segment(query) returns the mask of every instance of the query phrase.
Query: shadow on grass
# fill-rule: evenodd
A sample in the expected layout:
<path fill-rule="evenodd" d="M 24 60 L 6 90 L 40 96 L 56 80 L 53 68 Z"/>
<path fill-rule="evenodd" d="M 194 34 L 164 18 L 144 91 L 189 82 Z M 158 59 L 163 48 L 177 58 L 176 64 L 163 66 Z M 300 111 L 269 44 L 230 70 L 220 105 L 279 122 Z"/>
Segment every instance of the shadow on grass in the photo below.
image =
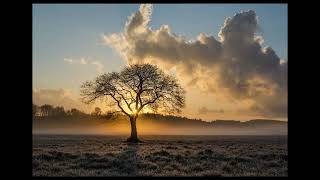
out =
<path fill-rule="evenodd" d="M 139 175 L 139 173 L 138 164 L 141 163 L 138 156 L 139 144 L 126 143 L 126 146 L 124 150 L 118 154 L 115 155 L 115 158 L 114 158 L 112 163 L 119 175 L 130 176 L 135 176 Z"/>

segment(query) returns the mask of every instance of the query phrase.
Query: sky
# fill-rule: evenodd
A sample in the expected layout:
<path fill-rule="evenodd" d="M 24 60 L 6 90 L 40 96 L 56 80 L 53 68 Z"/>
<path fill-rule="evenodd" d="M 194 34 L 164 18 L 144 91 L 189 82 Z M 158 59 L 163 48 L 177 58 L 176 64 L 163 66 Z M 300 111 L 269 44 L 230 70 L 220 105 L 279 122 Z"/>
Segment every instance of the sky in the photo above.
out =
<path fill-rule="evenodd" d="M 181 69 L 185 68 L 172 61 L 166 53 L 158 54 L 149 48 L 151 44 L 147 44 L 143 52 L 137 53 L 137 49 L 132 49 L 133 45 L 129 44 L 126 51 L 123 44 L 127 44 L 132 42 L 136 45 L 139 41 L 133 41 L 133 35 L 122 36 L 130 30 L 130 16 L 137 12 L 142 14 L 142 24 L 137 24 L 144 30 L 150 28 L 151 32 L 141 32 L 135 34 L 134 38 L 141 37 L 159 38 L 157 44 L 164 43 L 168 48 L 168 41 L 162 41 L 157 32 L 167 25 L 170 29 L 163 28 L 163 33 L 170 34 L 169 39 L 174 34 L 182 38 L 185 45 L 192 41 L 196 41 L 200 33 L 204 33 L 206 37 L 212 37 L 220 41 L 219 33 L 225 24 L 226 18 L 230 18 L 243 11 L 252 10 L 256 13 L 247 15 L 257 18 L 258 25 L 254 25 L 255 37 L 264 37 L 260 47 L 270 46 L 280 61 L 288 62 L 287 47 L 287 5 L 283 4 L 159 4 L 144 8 L 139 4 L 33 4 L 33 99 L 36 104 L 42 104 L 47 103 L 55 105 L 62 105 L 67 108 L 74 107 L 87 111 L 91 111 L 93 107 L 85 105 L 79 101 L 79 90 L 82 83 L 95 77 L 104 72 L 118 71 L 129 62 L 128 58 L 137 58 L 144 59 L 144 55 L 153 56 L 154 62 L 165 68 L 169 66 Z M 285 94 L 283 102 L 287 101 L 287 91 L 278 80 L 286 77 L 281 77 L 267 76 L 252 76 L 244 82 L 256 82 L 263 77 L 263 82 L 275 83 L 275 87 L 281 87 L 281 93 L 271 93 L 272 98 L 267 98 L 268 91 L 264 89 L 258 91 L 266 94 L 252 97 L 232 92 L 222 94 L 216 90 L 210 90 L 198 91 L 203 82 L 198 80 L 203 77 L 208 80 L 209 74 L 200 74 L 194 87 L 186 85 L 198 75 L 190 77 L 185 76 L 184 71 L 178 74 L 186 87 L 187 93 L 187 105 L 182 115 L 194 118 L 201 118 L 205 120 L 220 119 L 234 119 L 245 120 L 255 118 L 262 118 L 287 119 L 286 113 L 273 113 L 275 107 L 283 112 L 283 106 L 287 106 L 286 103 L 276 105 L 269 101 L 276 100 L 278 96 Z M 221 79 L 209 81 L 217 82 L 224 81 L 217 87 L 232 89 L 226 81 Z M 268 112 L 257 111 L 253 113 L 252 106 L 271 110 Z M 183 64 L 198 63 L 197 57 Z M 217 67 L 222 68 L 219 64 L 210 63 L 211 70 Z M 224 98 L 216 99 L 221 96 L 225 97 L 232 96 L 231 101 Z M 199 59 L 199 65 L 205 67 L 204 61 Z M 212 59 L 211 54 L 202 59 Z M 265 68 L 270 72 L 275 68 L 269 70 L 269 66 Z M 245 55 L 239 55 L 239 60 Z M 242 23 L 246 20 L 237 20 Z M 238 67 L 248 68 L 242 65 Z M 178 44 L 176 48 L 182 47 Z M 231 29 L 232 33 L 237 32 Z M 177 38 L 172 39 L 178 42 Z M 199 73 L 200 69 L 194 72 Z M 235 52 L 228 49 L 226 51 Z M 259 88 L 261 86 L 251 86 Z M 251 105 L 243 105 L 247 103 Z"/>

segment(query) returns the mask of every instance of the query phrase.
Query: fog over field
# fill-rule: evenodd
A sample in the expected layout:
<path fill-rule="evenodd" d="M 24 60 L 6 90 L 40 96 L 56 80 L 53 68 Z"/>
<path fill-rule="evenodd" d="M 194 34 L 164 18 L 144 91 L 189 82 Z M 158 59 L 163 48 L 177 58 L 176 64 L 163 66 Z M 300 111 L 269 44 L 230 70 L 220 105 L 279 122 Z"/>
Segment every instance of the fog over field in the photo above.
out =
<path fill-rule="evenodd" d="M 232 120 L 219 120 L 208 122 L 197 119 L 191 119 L 174 116 L 165 116 L 154 114 L 143 114 L 137 121 L 137 125 L 138 133 L 142 135 L 287 135 L 287 122 L 272 120 L 252 120 L 243 122 Z M 33 134 L 90 134 L 113 135 L 128 135 L 130 132 L 130 121 L 123 116 L 114 116 L 116 117 L 102 118 L 93 118 L 95 117 L 74 119 L 72 118 L 67 118 L 37 119 L 33 121 Z"/>

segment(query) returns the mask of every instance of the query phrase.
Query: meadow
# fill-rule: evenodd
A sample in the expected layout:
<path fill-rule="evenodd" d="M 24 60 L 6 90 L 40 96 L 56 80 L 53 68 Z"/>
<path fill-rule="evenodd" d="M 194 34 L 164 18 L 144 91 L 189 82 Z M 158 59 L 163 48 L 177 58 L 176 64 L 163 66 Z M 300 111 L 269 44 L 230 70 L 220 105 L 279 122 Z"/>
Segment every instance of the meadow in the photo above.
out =
<path fill-rule="evenodd" d="M 157 136 L 145 135 L 139 137 L 144 142 L 137 144 L 132 144 L 124 142 L 127 136 L 63 135 L 37 135 L 33 134 L 32 170 L 33 176 L 288 176 L 288 163 L 287 136 L 177 136 L 167 136 L 161 135 Z"/>

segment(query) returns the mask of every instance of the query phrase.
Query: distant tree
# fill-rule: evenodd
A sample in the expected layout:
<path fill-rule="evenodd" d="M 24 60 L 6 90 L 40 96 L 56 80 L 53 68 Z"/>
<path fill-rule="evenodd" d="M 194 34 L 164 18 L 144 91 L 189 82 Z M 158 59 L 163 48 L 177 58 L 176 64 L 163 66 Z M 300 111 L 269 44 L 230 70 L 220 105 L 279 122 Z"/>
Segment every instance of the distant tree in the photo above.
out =
<path fill-rule="evenodd" d="M 78 109 L 74 108 L 73 107 L 70 111 L 72 116 L 79 116 L 80 115 L 80 111 Z"/>
<path fill-rule="evenodd" d="M 64 112 L 64 107 L 60 106 L 58 106 L 54 108 L 53 111 L 53 115 L 58 117 L 62 117 L 66 115 L 65 110 Z"/>
<path fill-rule="evenodd" d="M 136 123 L 139 113 L 146 109 L 156 111 L 164 111 L 168 113 L 180 112 L 181 108 L 183 108 L 185 104 L 185 90 L 179 85 L 174 77 L 166 74 L 156 66 L 149 64 L 135 64 L 126 67 L 120 72 L 115 72 L 104 74 L 99 76 L 93 81 L 85 82 L 81 87 L 81 95 L 85 103 L 91 103 L 98 99 L 106 98 L 106 100 L 110 101 L 112 106 L 118 109 L 118 110 L 114 112 L 119 112 L 126 115 L 130 119 L 131 129 L 131 136 L 126 140 L 129 142 L 139 142 L 137 134 Z"/>
<path fill-rule="evenodd" d="M 101 109 L 99 107 L 95 107 L 95 109 L 93 113 L 92 111 L 92 115 L 96 116 L 100 116 L 102 113 Z"/>
<path fill-rule="evenodd" d="M 66 113 L 67 116 L 72 116 L 71 111 L 72 110 L 67 110 Z"/>
<path fill-rule="evenodd" d="M 75 108 L 72 108 L 70 111 L 70 115 L 74 117 L 83 117 L 87 115 L 83 112 Z"/>
<path fill-rule="evenodd" d="M 110 111 L 106 112 L 107 113 L 103 116 L 107 119 L 109 119 L 113 117 L 113 113 Z"/>
<path fill-rule="evenodd" d="M 46 117 L 51 116 L 52 116 L 53 112 L 53 108 L 54 109 L 52 105 L 44 104 L 46 105 L 42 105 L 40 108 L 41 112 L 41 116 L 48 116 Z"/>
<path fill-rule="evenodd" d="M 37 112 L 38 112 L 38 108 L 40 107 L 36 106 L 38 105 L 32 104 L 32 116 L 35 117 Z"/>

